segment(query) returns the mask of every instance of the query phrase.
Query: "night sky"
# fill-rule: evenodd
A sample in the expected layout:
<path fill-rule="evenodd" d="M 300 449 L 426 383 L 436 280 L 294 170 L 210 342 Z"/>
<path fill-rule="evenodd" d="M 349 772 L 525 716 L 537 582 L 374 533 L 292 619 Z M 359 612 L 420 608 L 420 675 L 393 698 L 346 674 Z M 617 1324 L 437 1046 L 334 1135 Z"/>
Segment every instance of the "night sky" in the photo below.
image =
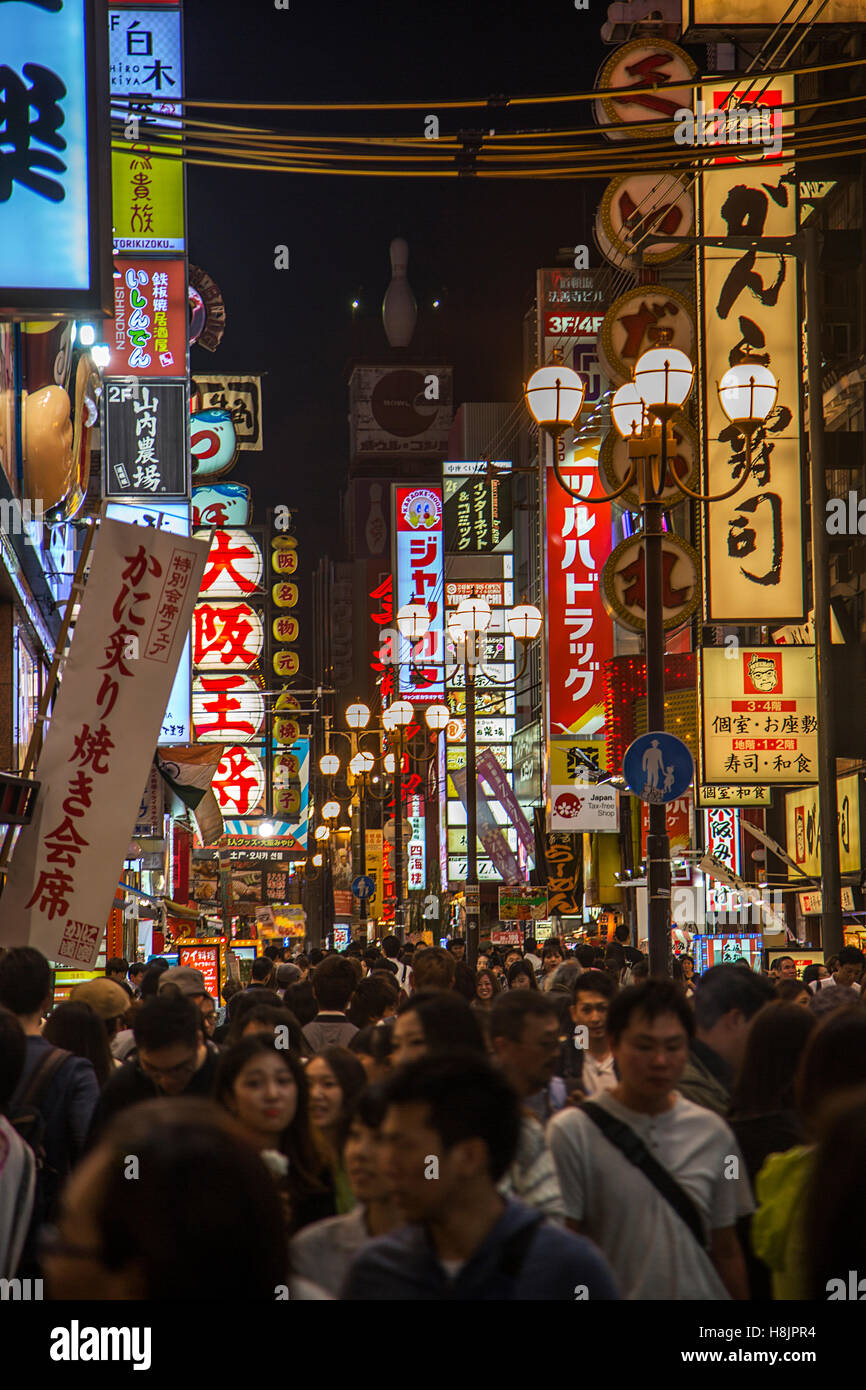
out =
<path fill-rule="evenodd" d="M 221 285 L 227 316 L 225 336 L 216 354 L 192 348 L 193 372 L 267 372 L 263 404 L 264 453 L 244 453 L 230 478 L 253 486 L 258 521 L 265 506 L 284 501 L 301 509 L 301 570 L 308 573 L 321 553 L 340 556 L 337 496 L 348 466 L 347 368 L 359 344 L 350 306 L 353 296 L 361 298 L 360 329 L 384 351 L 380 304 L 390 278 L 388 243 L 397 234 L 409 240 L 409 281 L 419 302 L 419 329 L 437 295 L 442 298 L 443 353 L 455 366 L 455 407 L 464 400 L 515 400 L 521 389 L 521 322 L 534 294 L 535 268 L 553 263 L 557 247 L 592 242 L 590 223 L 603 185 L 558 181 L 339 178 L 188 167 L 189 256 Z M 606 7 L 594 0 L 590 10 L 575 10 L 572 0 L 518 0 L 507 5 L 481 0 L 450 6 L 418 3 L 324 4 L 319 0 L 292 0 L 288 11 L 264 0 L 186 0 L 184 7 L 187 96 L 228 100 L 391 101 L 588 90 L 609 49 L 599 39 Z M 369 113 L 235 116 L 248 124 L 332 133 L 423 133 L 423 112 L 403 112 L 395 121 Z M 529 109 L 505 119 L 469 111 L 440 113 L 442 134 L 465 128 L 588 124 L 591 110 L 585 105 Z M 288 245 L 291 264 L 284 272 L 273 268 L 275 244 Z"/>

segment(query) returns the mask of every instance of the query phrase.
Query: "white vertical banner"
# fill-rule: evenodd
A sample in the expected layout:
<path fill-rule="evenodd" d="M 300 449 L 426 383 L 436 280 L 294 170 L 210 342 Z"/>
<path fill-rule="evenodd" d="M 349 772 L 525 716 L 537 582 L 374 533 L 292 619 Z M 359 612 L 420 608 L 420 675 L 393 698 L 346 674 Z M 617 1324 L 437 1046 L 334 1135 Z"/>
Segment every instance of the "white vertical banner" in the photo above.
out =
<path fill-rule="evenodd" d="M 55 962 L 91 967 L 96 958 L 135 823 L 177 666 L 185 643 L 208 552 L 208 543 L 150 528 L 102 520 L 68 658 L 36 772 L 41 785 L 33 821 L 20 835 L 0 904 L 0 944 L 33 945 Z"/>

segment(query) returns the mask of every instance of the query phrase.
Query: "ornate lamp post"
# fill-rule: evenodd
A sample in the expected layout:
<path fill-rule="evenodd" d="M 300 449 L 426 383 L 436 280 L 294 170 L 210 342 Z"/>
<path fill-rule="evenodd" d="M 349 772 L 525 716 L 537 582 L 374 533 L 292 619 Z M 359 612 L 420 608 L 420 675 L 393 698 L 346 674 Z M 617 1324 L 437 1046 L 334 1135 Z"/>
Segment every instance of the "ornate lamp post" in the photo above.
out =
<path fill-rule="evenodd" d="M 764 365 L 749 361 L 733 366 L 718 385 L 721 406 L 747 439 L 747 460 L 743 474 L 729 491 L 711 496 L 694 491 L 674 472 L 668 477 L 668 447 L 674 443 L 670 420 L 688 399 L 694 384 L 694 366 L 686 354 L 666 344 L 644 353 L 635 365 L 633 381 L 620 386 L 610 401 L 614 426 L 629 445 L 629 465 L 624 482 L 604 499 L 586 498 L 566 484 L 554 452 L 554 472 L 558 486 L 584 506 L 609 504 L 637 483 L 643 521 L 645 601 L 645 646 L 648 731 L 664 731 L 663 515 L 672 487 L 698 503 L 719 501 L 741 490 L 752 471 L 751 442 L 755 430 L 773 409 L 777 388 L 775 377 Z M 650 971 L 656 975 L 670 972 L 670 851 L 664 803 L 650 803 L 647 866 Z M 555 439 L 574 423 L 583 400 L 583 385 L 576 373 L 558 364 L 536 371 L 525 390 L 528 407 L 542 429 Z M 566 417 L 576 401 L 577 405 L 570 419 Z"/>

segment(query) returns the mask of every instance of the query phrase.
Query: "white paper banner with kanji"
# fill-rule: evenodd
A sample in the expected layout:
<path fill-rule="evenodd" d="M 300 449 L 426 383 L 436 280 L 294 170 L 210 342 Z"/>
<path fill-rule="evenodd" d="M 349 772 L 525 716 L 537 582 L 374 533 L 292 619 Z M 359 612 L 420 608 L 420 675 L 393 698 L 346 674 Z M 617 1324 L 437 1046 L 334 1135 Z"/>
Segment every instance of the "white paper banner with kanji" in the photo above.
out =
<path fill-rule="evenodd" d="M 0 904 L 0 942 L 7 946 L 31 944 L 55 962 L 90 967 L 94 964 L 121 873 L 184 642 L 186 638 L 208 551 L 208 542 L 114 521 L 102 521 L 65 671 L 36 772 L 41 785 L 33 822 L 21 832 Z"/>

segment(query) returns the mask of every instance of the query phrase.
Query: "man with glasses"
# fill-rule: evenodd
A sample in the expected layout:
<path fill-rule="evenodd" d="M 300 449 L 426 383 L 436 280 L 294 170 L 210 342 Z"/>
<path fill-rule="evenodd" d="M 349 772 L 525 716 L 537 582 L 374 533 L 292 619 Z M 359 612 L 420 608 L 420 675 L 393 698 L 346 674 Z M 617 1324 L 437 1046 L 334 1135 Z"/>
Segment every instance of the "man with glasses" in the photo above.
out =
<path fill-rule="evenodd" d="M 496 996 L 489 1017 L 489 1036 L 494 1059 L 522 1103 L 520 1142 L 514 1159 L 499 1189 L 504 1195 L 516 1197 L 542 1212 L 548 1220 L 561 1224 L 565 1221 L 566 1211 L 554 1163 L 533 1101 L 546 1103 L 559 1055 L 559 1025 L 555 1007 L 545 995 L 530 989 L 509 991 Z"/>
<path fill-rule="evenodd" d="M 215 1045 L 206 1040 L 202 1013 L 191 1000 L 171 992 L 149 1000 L 136 1012 L 133 1027 L 138 1057 L 119 1069 L 102 1091 L 91 1132 L 91 1141 L 115 1113 L 140 1101 L 164 1095 L 210 1096 L 219 1053 Z"/>

